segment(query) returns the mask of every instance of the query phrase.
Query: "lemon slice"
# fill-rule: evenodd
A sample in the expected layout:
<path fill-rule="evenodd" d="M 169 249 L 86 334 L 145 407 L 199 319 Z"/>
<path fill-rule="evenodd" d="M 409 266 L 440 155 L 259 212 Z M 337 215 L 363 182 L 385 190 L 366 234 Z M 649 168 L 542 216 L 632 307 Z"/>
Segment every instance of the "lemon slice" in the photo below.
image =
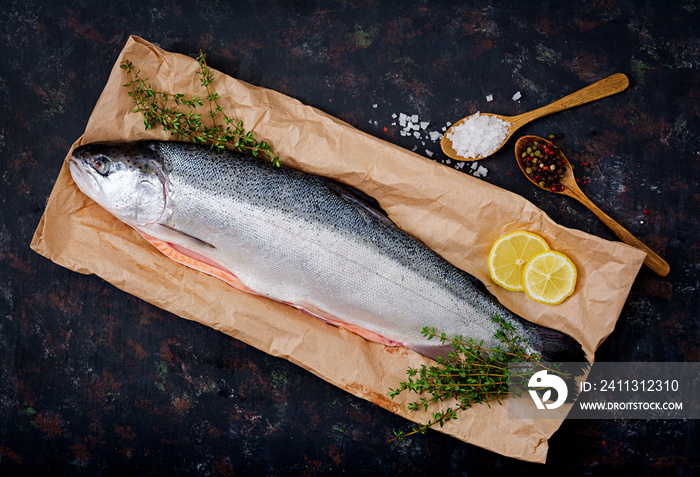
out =
<path fill-rule="evenodd" d="M 576 267 L 568 257 L 562 253 L 550 250 L 536 255 L 531 258 L 524 268 L 522 278 L 525 293 L 532 299 L 538 302 L 551 305 L 559 304 L 574 292 L 577 276 Z"/>
<path fill-rule="evenodd" d="M 541 236 L 525 231 L 516 231 L 501 237 L 494 243 L 488 257 L 488 263 L 490 275 L 494 282 L 502 287 L 512 291 L 523 291 L 523 286 L 521 282 L 524 265 L 535 255 L 550 250 L 547 243 Z"/>

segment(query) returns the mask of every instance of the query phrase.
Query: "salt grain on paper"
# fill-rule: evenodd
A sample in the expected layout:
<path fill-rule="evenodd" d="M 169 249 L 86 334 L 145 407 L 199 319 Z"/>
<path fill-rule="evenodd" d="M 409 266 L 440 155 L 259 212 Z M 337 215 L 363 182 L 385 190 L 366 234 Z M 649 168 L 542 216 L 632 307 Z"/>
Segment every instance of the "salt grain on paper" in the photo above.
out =
<path fill-rule="evenodd" d="M 478 112 L 462 123 L 452 128 L 446 136 L 452 141 L 452 146 L 458 156 L 468 158 L 481 157 L 485 157 L 493 153 L 503 142 L 507 137 L 511 124 L 496 117 L 488 115 L 482 115 Z"/>

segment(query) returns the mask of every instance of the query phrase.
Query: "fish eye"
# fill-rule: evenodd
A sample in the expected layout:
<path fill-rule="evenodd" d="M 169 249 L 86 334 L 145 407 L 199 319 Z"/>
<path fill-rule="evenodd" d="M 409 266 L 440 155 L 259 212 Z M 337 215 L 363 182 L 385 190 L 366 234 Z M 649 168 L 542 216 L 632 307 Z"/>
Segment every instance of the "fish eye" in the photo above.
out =
<path fill-rule="evenodd" d="M 107 157 L 102 155 L 97 155 L 92 162 L 92 166 L 100 175 L 105 175 L 109 172 L 110 166 L 111 161 Z"/>

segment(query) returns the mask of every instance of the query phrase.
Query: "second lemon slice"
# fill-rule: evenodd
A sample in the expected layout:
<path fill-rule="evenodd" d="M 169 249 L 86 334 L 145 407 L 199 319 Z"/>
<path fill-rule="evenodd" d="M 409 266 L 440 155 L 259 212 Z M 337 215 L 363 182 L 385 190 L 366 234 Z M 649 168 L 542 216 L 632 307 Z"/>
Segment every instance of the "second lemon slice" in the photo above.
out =
<path fill-rule="evenodd" d="M 523 291 L 522 277 L 523 267 L 534 255 L 550 250 L 547 243 L 541 236 L 525 231 L 516 231 L 499 238 L 493 245 L 489 254 L 488 263 L 490 274 L 495 283 L 511 291 Z"/>
<path fill-rule="evenodd" d="M 564 254 L 554 251 L 547 251 L 534 256 L 527 264 L 523 271 L 523 283 L 525 293 L 532 299 L 541 303 L 552 305 L 560 303 L 574 292 L 577 276 L 577 270 L 572 261 Z"/>

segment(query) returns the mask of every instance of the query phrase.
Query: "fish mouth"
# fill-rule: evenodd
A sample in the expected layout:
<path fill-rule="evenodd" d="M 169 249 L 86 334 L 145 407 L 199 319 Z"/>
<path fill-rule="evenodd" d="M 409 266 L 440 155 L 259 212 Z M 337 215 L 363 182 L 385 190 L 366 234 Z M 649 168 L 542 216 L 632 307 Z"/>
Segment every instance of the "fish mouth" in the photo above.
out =
<path fill-rule="evenodd" d="M 95 177 L 85 168 L 84 164 L 80 162 L 73 157 L 69 158 L 69 169 L 74 181 L 80 190 L 88 196 L 93 197 L 95 191 L 99 189 L 98 183 Z"/>

